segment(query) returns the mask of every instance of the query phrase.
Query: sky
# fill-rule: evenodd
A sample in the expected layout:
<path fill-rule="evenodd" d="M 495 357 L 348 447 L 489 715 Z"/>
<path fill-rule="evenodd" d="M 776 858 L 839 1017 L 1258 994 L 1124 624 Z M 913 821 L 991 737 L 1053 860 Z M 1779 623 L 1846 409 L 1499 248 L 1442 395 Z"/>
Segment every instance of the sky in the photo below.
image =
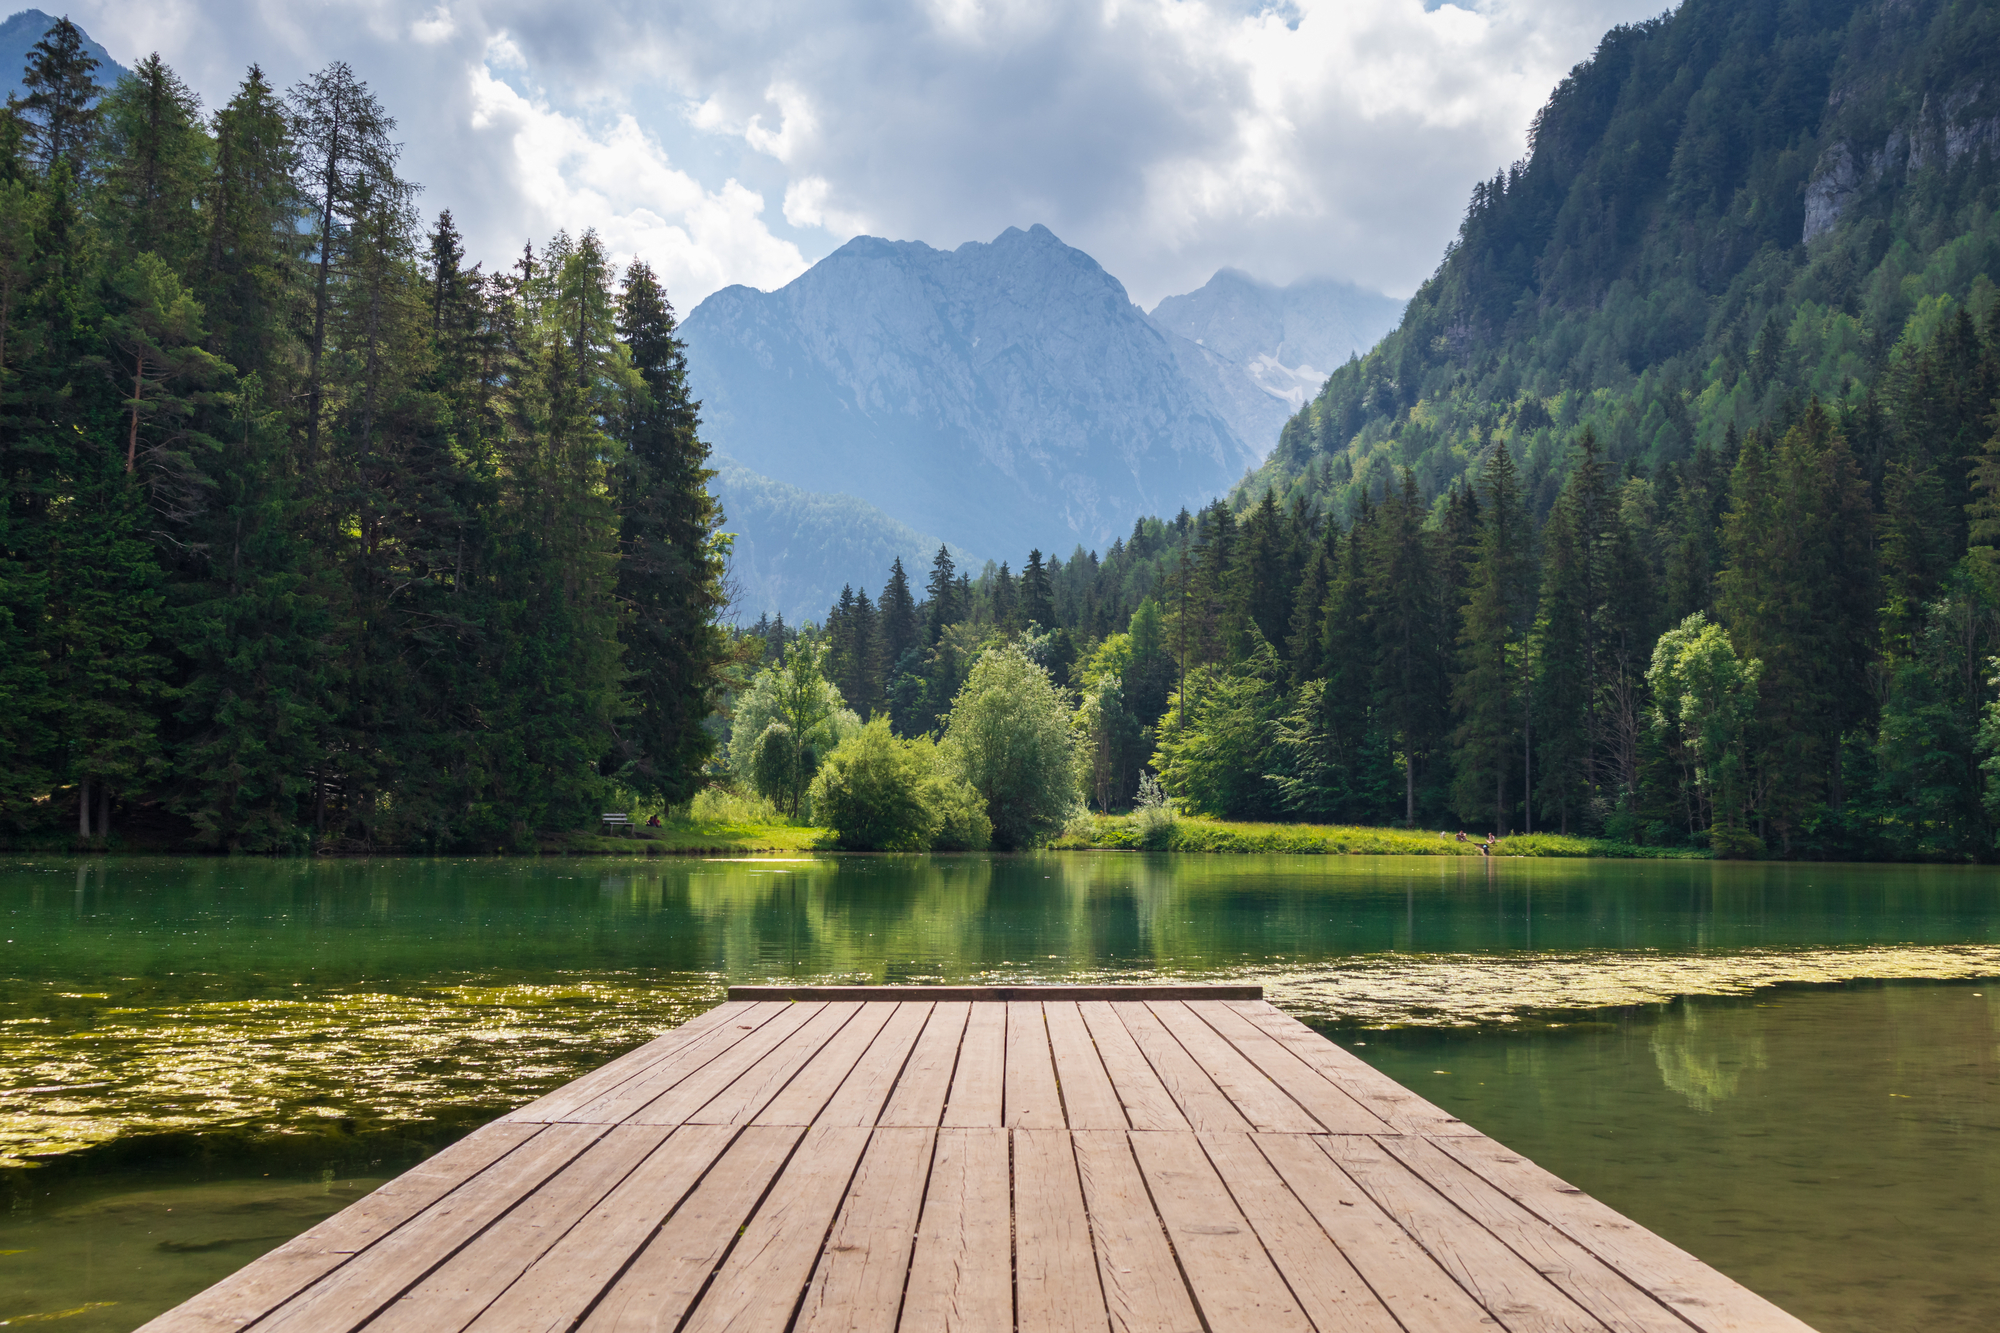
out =
<path fill-rule="evenodd" d="M 1470 7 L 1415 0 L 865 0 L 716 0 L 647 4 L 616 0 L 79 0 L 66 11 L 125 64 L 157 50 L 212 107 L 225 102 L 253 60 L 282 88 L 335 59 L 348 62 L 398 121 L 404 174 L 423 185 L 421 209 L 450 208 L 478 258 L 505 265 L 526 241 L 594 227 L 616 257 L 646 257 L 683 313 L 725 284 L 777 288 L 858 233 L 949 247 L 1040 222 L 1097 259 L 1146 308 L 1232 265 L 1272 283 L 1325 275 L 1405 297 L 1435 269 L 1475 183 L 1523 155 L 1533 114 L 1568 68 L 1588 57 L 1607 28 L 1658 13 L 1664 0 L 1468 0 Z"/>

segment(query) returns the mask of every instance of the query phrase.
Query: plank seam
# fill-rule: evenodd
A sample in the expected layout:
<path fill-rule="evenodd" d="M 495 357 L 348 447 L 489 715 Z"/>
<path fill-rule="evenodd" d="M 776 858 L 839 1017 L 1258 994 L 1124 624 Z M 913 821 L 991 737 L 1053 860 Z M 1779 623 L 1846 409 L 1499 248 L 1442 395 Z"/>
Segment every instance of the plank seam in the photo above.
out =
<path fill-rule="evenodd" d="M 832 1231 L 841 1218 L 854 1187 L 854 1182 L 873 1145 L 874 1128 L 869 1128 L 867 1140 L 858 1154 L 837 1202 L 831 1211 L 819 1242 L 817 1256 L 793 1303 L 792 1309 L 784 1327 L 784 1333 L 795 1333 L 796 1326 L 803 1312 L 804 1303 L 812 1289 L 814 1280 L 826 1259 Z M 744 1225 L 745 1232 L 758 1213 L 754 1210 Z M 690 1319 L 700 1303 L 699 1296 L 689 1312 Z M 782 1178 L 784 1173 L 782 1168 L 773 1182 Z M 726 1255 L 723 1264 L 718 1264 L 717 1274 L 727 1262 Z M 800 1137 L 801 1145 L 810 1131 Z M 704 1296 L 708 1287 L 705 1283 L 703 1291 Z M 911 1251 L 914 1256 L 914 1236 Z M 908 1271 L 906 1266 L 905 1285 Z M 760 1198 L 759 1210 L 763 1202 Z M 933 1149 L 935 1156 L 935 1139 Z"/>
<path fill-rule="evenodd" d="M 1621 1279 L 1648 1297 L 1683 1323 L 1701 1333 L 1707 1333 L 1705 1327 L 1658 1293 L 1651 1285 L 1627 1272 L 1624 1267 L 1556 1218 L 1547 1215 L 1531 1203 L 1479 1169 L 1476 1164 L 1451 1151 L 1443 1141 L 1458 1136 L 1417 1136 L 1459 1165 L 1475 1178 L 1485 1183 L 1529 1215 L 1571 1241 Z"/>
<path fill-rule="evenodd" d="M 558 1162 L 510 1203 L 449 1251 L 439 1256 L 378 1304 L 348 1326 L 359 1330 L 379 1317 L 392 1306 L 464 1250 L 473 1244 L 523 1205 L 551 1180 L 579 1160 L 609 1133 L 611 1126 L 602 1126 L 596 1133 L 569 1155 Z M 247 1327 L 252 1327 L 277 1313 L 310 1290 L 309 1286 L 260 1316 Z M 406 1222 L 404 1226 L 431 1210 L 427 1208 Z M 459 1188 L 477 1178 L 477 1174 L 469 1178 Z M 401 1231 L 403 1227 L 399 1226 L 395 1231 Z M 511 1151 L 506 1157 L 515 1155 Z M 457 1187 L 451 1193 L 457 1193 Z"/>
<path fill-rule="evenodd" d="M 1191 1280 L 1155 1197 L 1152 1183 L 1131 1142 L 1131 1130 L 1121 1135 L 1121 1141 L 1140 1180 L 1159 1231 L 1166 1244 L 1194 1311 L 1204 1333 L 1213 1333 L 1207 1314 Z"/>
<path fill-rule="evenodd" d="M 1251 1211 L 1244 1207 L 1243 1201 L 1236 1196 L 1227 1175 L 1215 1160 L 1201 1134 L 1197 1132 L 1194 1136 L 1198 1147 L 1214 1172 L 1225 1195 L 1243 1218 L 1250 1234 L 1265 1254 L 1273 1270 L 1278 1276 L 1302 1314 L 1306 1313 L 1307 1305 L 1293 1284 L 1254 1221 Z M 1307 1323 L 1312 1323 L 1310 1315 L 1306 1315 Z M 1339 1252 L 1337 1244 L 1332 1247 Z M 1253 1131 L 1252 1138 L 1258 1137 Z M 1307 1216 L 1312 1216 L 1308 1209 Z M 1280 1182 L 1284 1183 L 1281 1175 Z M 1349 1266 L 1353 1267 L 1350 1259 Z"/>
<path fill-rule="evenodd" d="M 1553 1292 L 1601 1330 L 1608 1330 L 1609 1325 L 1562 1286 L 1552 1279 L 1505 1239 L 1467 1212 L 1421 1173 L 1411 1168 L 1377 1140 L 1386 1137 L 1403 1137 L 1399 1135 L 1372 1135 L 1352 1136 L 1365 1138 L 1375 1145 L 1393 1165 L 1415 1179 L 1433 1196 L 1472 1227 L 1485 1234 L 1509 1253 L 1513 1254 Z M 1406 1226 L 1385 1201 L 1371 1191 L 1336 1159 L 1332 1159 L 1347 1177 L 1408 1235 L 1449 1276 L 1458 1281 L 1443 1257 Z M 1492 1312 L 1492 1307 L 1476 1293 L 1468 1290 L 1467 1294 L 1475 1303 Z"/>
<path fill-rule="evenodd" d="M 890 1328 L 900 1330 L 907 1301 L 908 1289 L 914 1269 L 918 1238 L 922 1236 L 924 1218 L 928 1209 L 931 1179 L 934 1175 L 939 1151 L 938 1136 L 946 1131 L 934 1127 L 931 1160 L 926 1169 L 916 1217 L 913 1223 L 909 1253 L 905 1268 L 894 1319 Z M 1011 1188 L 1011 1166 L 1010 1162 L 1010 1192 Z"/>
<path fill-rule="evenodd" d="M 917 1050 L 921 1046 L 923 1036 L 936 1009 L 936 1002 L 928 1002 L 923 1021 L 917 1028 L 915 1036 L 883 1094 L 881 1102 L 875 1107 L 872 1118 L 866 1127 L 872 1129 L 879 1126 L 879 1117 L 894 1100 L 895 1095 Z M 892 1013 L 888 1021 L 884 1023 L 874 1040 L 879 1041 L 895 1021 L 898 1014 Z M 848 1077 L 852 1077 L 855 1071 L 859 1069 L 867 1054 L 865 1050 Z M 898 1004 L 898 1012 L 914 1002 L 901 1000 Z M 836 1088 L 834 1097 L 838 1097 L 840 1089 Z M 847 1080 L 843 1079 L 842 1088 Z"/>
<path fill-rule="evenodd" d="M 1099 1046 L 1096 1034 L 1083 1016 L 1080 1004 L 1077 1008 L 1077 1022 L 1088 1039 L 1091 1052 L 1105 1076 L 1106 1084 L 1112 1091 L 1112 1100 L 1116 1104 L 1119 1114 L 1127 1120 L 1126 1130 L 1134 1128 L 1129 1110 L 1112 1077 L 1110 1069 Z"/>
<path fill-rule="evenodd" d="M 1193 1016 L 1199 1020 L 1294 1103 L 1307 1118 L 1320 1125 L 1325 1133 L 1343 1132 L 1328 1125 L 1283 1084 L 1279 1082 L 1246 1050 L 1205 1015 L 1190 1005 L 1184 1005 Z M 1345 1098 L 1359 1111 L 1382 1124 L 1384 1132 L 1392 1128 L 1380 1116 L 1355 1099 L 1347 1091 L 1321 1071 L 1313 1067 L 1265 1033 L 1279 1050 L 1298 1062 L 1309 1074 L 1322 1080 L 1336 1093 Z"/>
<path fill-rule="evenodd" d="M 680 1210 L 736 1145 L 751 1126 L 746 1124 L 732 1127 L 734 1131 L 722 1148 L 665 1213 L 641 1242 L 634 1247 L 615 1272 L 610 1275 L 598 1291 L 567 1324 L 566 1328 L 576 1328 L 585 1323 L 612 1290 L 655 1241 L 660 1233 L 678 1214 Z M 736 1234 L 676 1328 L 685 1324 L 720 1267 L 742 1232 L 740 1225 Z M 783 1170 L 782 1164 L 757 1200 L 756 1207 L 761 1207 L 763 1200 Z M 786 1166 L 804 1139 L 805 1131 L 801 1130 L 786 1158 Z M 685 1123 L 672 1129 L 675 1136 L 685 1127 Z"/>
<path fill-rule="evenodd" d="M 857 1002 L 852 1011 L 821 1039 L 780 1084 L 754 1106 L 745 1106 L 740 1123 L 747 1125 L 752 1123 L 797 1080 L 819 1055 L 838 1038 L 845 1028 L 860 1016 L 865 1006 Z M 751 1066 L 699 1107 L 690 1112 L 684 1123 L 708 1123 L 696 1120 L 712 1104 L 725 1095 L 743 1079 L 751 1076 L 825 1011 L 824 1005 L 821 1010 Z"/>
<path fill-rule="evenodd" d="M 1403 1321 L 1394 1304 L 1389 1301 L 1369 1277 L 1361 1264 L 1346 1250 L 1294 1187 L 1291 1181 L 1265 1151 L 1262 1137 L 1253 1133 L 1250 1137 L 1253 1145 L 1264 1160 L 1282 1189 L 1298 1203 L 1303 1214 L 1325 1237 L 1333 1250 L 1345 1259 L 1356 1278 L 1374 1297 L 1381 1308 L 1398 1327 L 1408 1332 L 1408 1324 Z M 1391 1215 L 1384 1214 L 1401 1229 L 1401 1225 Z M 1251 1223 L 1253 1234 L 1257 1230 L 1254 1221 Z M 1223 1184 L 1228 1188 L 1226 1175 Z M 1338 1162 L 1333 1164 L 1338 1169 Z M 1261 1233 L 1258 1238 L 1262 1243 Z"/>

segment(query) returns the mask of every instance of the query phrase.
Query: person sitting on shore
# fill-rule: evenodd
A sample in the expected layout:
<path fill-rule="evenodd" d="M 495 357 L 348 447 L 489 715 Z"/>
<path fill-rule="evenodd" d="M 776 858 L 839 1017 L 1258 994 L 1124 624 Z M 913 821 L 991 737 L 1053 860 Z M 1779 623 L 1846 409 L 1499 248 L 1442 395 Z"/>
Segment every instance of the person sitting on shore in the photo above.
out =
<path fill-rule="evenodd" d="M 1461 829 L 1456 836 L 1456 841 L 1463 843 L 1467 841 L 1467 837 L 1464 831 Z"/>

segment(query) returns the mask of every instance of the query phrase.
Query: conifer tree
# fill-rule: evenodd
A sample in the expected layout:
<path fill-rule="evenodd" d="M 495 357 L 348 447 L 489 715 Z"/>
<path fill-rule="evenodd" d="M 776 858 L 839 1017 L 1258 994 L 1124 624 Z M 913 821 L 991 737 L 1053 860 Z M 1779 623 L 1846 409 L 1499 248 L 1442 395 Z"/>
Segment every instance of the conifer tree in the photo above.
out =
<path fill-rule="evenodd" d="M 241 373 L 261 375 L 274 403 L 288 387 L 296 336 L 293 319 L 299 289 L 300 229 L 305 207 L 292 171 L 294 155 L 285 109 L 258 66 L 252 65 L 231 101 L 214 116 L 213 164 L 201 199 L 208 229 L 198 286 L 216 350 Z"/>
<path fill-rule="evenodd" d="M 1039 625 L 1044 631 L 1057 628 L 1053 595 L 1048 571 L 1044 567 L 1042 553 L 1038 548 L 1031 551 L 1020 580 L 1020 617 L 1024 623 Z"/>
<path fill-rule="evenodd" d="M 98 207 L 117 243 L 129 257 L 148 251 L 159 255 L 179 274 L 185 273 L 201 247 L 200 222 L 194 208 L 207 174 L 209 141 L 200 124 L 200 100 L 154 52 L 127 74 L 97 108 L 102 129 L 97 146 L 102 160 Z"/>
<path fill-rule="evenodd" d="M 80 175 L 77 166 L 89 149 L 97 129 L 98 109 L 94 104 L 103 90 L 93 77 L 100 64 L 86 49 L 82 32 L 66 16 L 59 19 L 32 48 L 20 82 L 28 94 L 19 104 L 25 125 L 27 146 L 33 151 L 45 176 L 54 176 L 66 164 L 72 176 Z"/>
<path fill-rule="evenodd" d="M 1385 499 L 1375 515 L 1368 569 L 1368 615 L 1375 653 L 1372 692 L 1382 723 L 1400 751 L 1404 791 L 1403 823 L 1415 826 L 1418 770 L 1434 751 L 1444 719 L 1445 673 L 1437 636 L 1437 559 L 1424 526 L 1424 508 L 1412 473 L 1405 469 L 1401 491 Z"/>
<path fill-rule="evenodd" d="M 955 565 L 946 546 L 941 545 L 935 557 L 927 587 L 926 604 L 927 608 L 926 633 L 928 644 L 934 648 L 946 627 L 959 621 L 963 616 Z"/>
<path fill-rule="evenodd" d="M 1527 522 L 1510 453 L 1502 442 L 1493 447 L 1482 481 L 1478 540 L 1468 574 L 1459 641 L 1459 668 L 1452 693 L 1460 721 L 1455 737 L 1457 766 L 1453 795 L 1457 813 L 1470 821 L 1489 811 L 1496 836 L 1511 828 L 1510 774 L 1519 764 L 1525 699 L 1520 678 L 1522 666 L 1521 637 L 1533 619 Z"/>

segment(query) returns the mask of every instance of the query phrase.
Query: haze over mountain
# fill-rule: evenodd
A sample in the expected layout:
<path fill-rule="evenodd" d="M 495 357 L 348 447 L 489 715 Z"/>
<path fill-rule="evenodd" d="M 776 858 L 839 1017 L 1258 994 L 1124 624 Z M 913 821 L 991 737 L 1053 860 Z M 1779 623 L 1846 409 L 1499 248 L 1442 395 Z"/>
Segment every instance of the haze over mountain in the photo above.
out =
<path fill-rule="evenodd" d="M 680 326 L 708 440 L 735 467 L 720 484 L 743 489 L 758 475 L 824 501 L 851 498 L 856 504 L 765 503 L 766 491 L 747 506 L 723 497 L 740 544 L 742 611 L 819 614 L 844 582 L 879 584 L 892 546 L 900 551 L 917 531 L 1018 563 L 1032 544 L 1058 554 L 1107 545 L 1141 515 L 1197 507 L 1225 491 L 1268 453 L 1285 421 L 1335 366 L 1392 325 L 1402 303 L 1345 284 L 1309 281 L 1278 289 L 1228 269 L 1197 292 L 1167 300 L 1149 317 L 1095 260 L 1040 226 L 947 250 L 861 236 L 777 292 L 728 287 L 699 304 Z M 848 539 L 820 531 L 816 524 L 837 511 L 859 526 Z"/>
<path fill-rule="evenodd" d="M 29 52 L 58 19 L 36 9 L 17 11 L 0 23 L 0 97 L 24 94 L 21 78 Z M 98 82 L 108 88 L 127 70 L 115 60 L 102 45 L 84 33 L 84 47 L 100 64 L 95 76 Z"/>

